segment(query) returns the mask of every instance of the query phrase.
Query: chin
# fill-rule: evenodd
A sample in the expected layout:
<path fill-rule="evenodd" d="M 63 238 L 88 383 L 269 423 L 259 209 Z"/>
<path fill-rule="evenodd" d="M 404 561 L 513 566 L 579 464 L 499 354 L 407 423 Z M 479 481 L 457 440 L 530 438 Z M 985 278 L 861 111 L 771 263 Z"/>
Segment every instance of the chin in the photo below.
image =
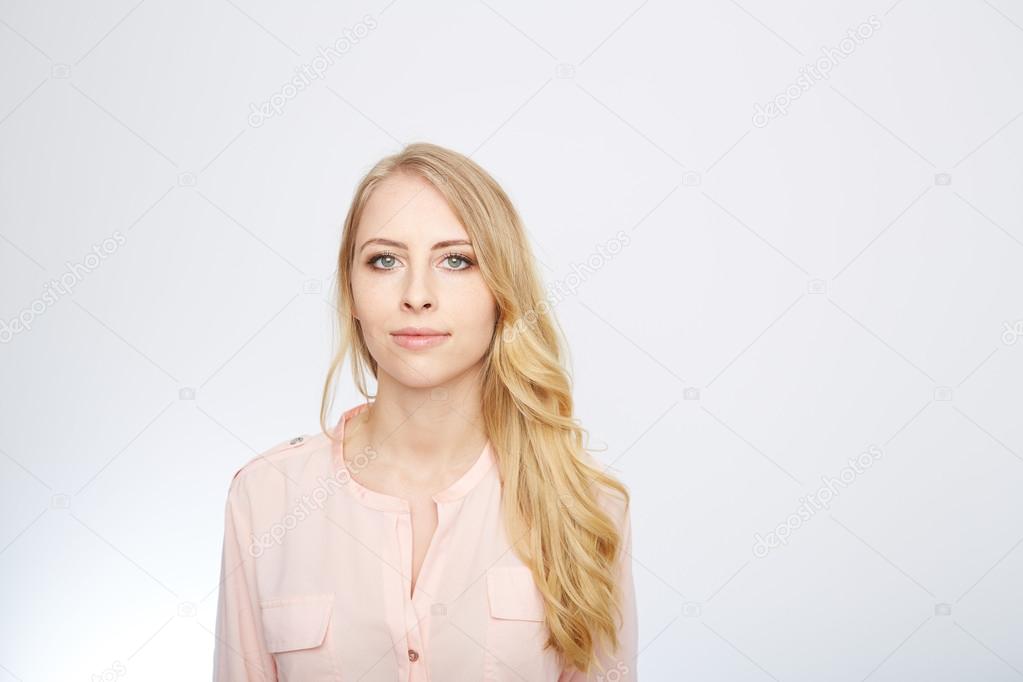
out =
<path fill-rule="evenodd" d="M 411 362 L 407 364 L 398 362 L 397 366 L 379 367 L 385 373 L 397 384 L 411 388 L 421 389 L 430 388 L 443 384 L 446 379 L 452 375 L 446 371 L 437 371 L 441 368 L 436 367 L 436 363 L 420 363 Z"/>
<path fill-rule="evenodd" d="M 428 361 L 421 364 L 413 363 L 409 365 L 402 364 L 398 367 L 382 368 L 398 384 L 415 389 L 428 389 L 449 386 L 458 381 L 467 371 L 471 370 L 473 366 L 443 367 L 436 361 Z M 394 370 L 392 374 L 389 369 Z"/>

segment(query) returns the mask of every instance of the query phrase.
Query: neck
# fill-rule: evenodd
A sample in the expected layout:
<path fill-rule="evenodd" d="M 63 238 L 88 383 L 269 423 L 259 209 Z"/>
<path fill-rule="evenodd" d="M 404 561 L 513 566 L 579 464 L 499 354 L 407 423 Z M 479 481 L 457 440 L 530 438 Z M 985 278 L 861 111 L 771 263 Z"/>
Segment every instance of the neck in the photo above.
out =
<path fill-rule="evenodd" d="M 482 416 L 481 393 L 478 381 L 466 380 L 428 388 L 409 388 L 381 376 L 376 397 L 371 407 L 359 415 L 362 436 L 376 451 L 380 462 L 402 472 L 415 472 L 415 478 L 440 478 L 452 470 L 464 469 L 478 456 L 487 440 Z"/>

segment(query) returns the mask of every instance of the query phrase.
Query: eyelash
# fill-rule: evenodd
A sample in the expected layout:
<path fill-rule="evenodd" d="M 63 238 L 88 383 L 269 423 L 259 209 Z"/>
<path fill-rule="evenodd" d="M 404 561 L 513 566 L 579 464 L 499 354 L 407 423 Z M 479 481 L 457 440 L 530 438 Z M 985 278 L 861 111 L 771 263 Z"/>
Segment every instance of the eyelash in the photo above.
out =
<path fill-rule="evenodd" d="M 453 272 L 461 272 L 471 269 L 475 264 L 473 260 L 463 254 L 452 252 L 443 255 L 442 260 L 446 260 L 450 258 L 458 258 L 462 260 L 466 263 L 465 267 L 455 269 L 445 268 Z M 383 252 L 371 256 L 366 262 L 374 269 L 382 271 L 390 270 L 395 268 L 378 268 L 373 265 L 377 260 L 383 257 L 392 257 L 398 259 L 397 255 L 391 252 Z"/>

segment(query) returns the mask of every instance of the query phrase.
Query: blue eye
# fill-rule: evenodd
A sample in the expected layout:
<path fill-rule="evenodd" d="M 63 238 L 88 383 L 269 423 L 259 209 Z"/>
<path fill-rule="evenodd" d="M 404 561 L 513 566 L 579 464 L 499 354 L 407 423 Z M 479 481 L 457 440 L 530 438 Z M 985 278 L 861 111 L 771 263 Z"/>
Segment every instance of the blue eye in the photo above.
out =
<path fill-rule="evenodd" d="M 452 261 L 464 263 L 464 267 L 448 268 L 452 270 L 465 270 L 470 268 L 473 264 L 471 260 L 460 254 L 453 253 L 445 255 L 445 262 L 451 263 Z"/>
<path fill-rule="evenodd" d="M 389 259 L 391 261 L 396 261 L 396 257 L 392 254 L 384 253 L 371 257 L 367 262 L 368 264 L 376 266 L 374 265 L 382 259 Z M 384 270 L 393 269 L 394 262 L 392 262 L 390 266 L 387 267 L 375 268 Z"/>

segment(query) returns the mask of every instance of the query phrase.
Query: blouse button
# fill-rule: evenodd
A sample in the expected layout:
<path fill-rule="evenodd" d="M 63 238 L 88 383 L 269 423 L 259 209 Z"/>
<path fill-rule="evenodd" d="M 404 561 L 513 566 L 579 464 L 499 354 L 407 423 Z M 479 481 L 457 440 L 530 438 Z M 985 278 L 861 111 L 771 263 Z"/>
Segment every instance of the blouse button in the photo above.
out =
<path fill-rule="evenodd" d="M 419 657 L 419 656 L 418 652 L 413 649 L 409 649 L 408 652 L 409 660 L 413 662 L 417 661 Z"/>

